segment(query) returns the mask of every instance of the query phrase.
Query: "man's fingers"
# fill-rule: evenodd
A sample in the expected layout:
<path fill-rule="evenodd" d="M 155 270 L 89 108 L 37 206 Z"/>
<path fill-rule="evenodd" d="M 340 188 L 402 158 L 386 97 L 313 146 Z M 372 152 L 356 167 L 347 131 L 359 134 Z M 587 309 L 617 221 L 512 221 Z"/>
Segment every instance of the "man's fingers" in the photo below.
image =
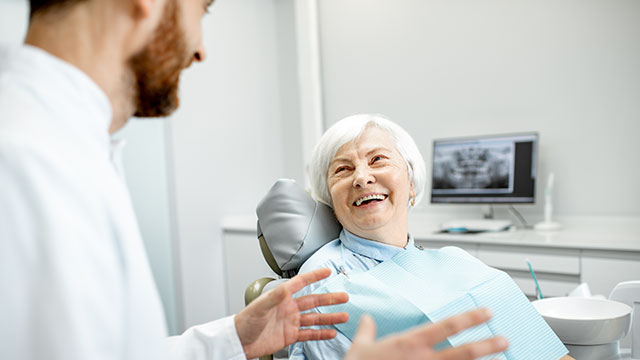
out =
<path fill-rule="evenodd" d="M 357 331 L 353 339 L 353 344 L 368 344 L 373 343 L 375 339 L 376 329 L 375 323 L 371 316 L 365 314 L 361 317 L 359 326 Z"/>
<path fill-rule="evenodd" d="M 504 351 L 508 347 L 508 343 L 506 339 L 501 337 L 497 337 L 473 343 L 466 344 L 458 347 L 446 349 L 439 353 L 439 359 L 444 360 L 467 360 L 476 359 L 480 357 Z"/>
<path fill-rule="evenodd" d="M 295 293 L 307 285 L 327 277 L 332 273 L 329 269 L 323 268 L 311 272 L 295 276 L 295 277 L 274 289 L 264 294 L 267 298 L 259 303 L 266 308 L 270 308 L 278 305 L 287 295 Z M 296 299 L 300 311 L 304 311 L 319 306 L 323 306 L 344 303 L 348 301 L 348 296 L 344 293 L 328 293 L 330 294 L 310 295 Z"/>
<path fill-rule="evenodd" d="M 348 301 L 348 295 L 342 291 L 337 293 L 332 293 L 318 294 L 308 295 L 295 299 L 298 307 L 299 311 L 303 311 L 311 309 L 316 307 L 323 306 L 333 305 L 345 303 Z"/>
<path fill-rule="evenodd" d="M 284 299 L 286 297 L 287 293 L 283 285 L 281 285 L 263 294 L 250 304 L 247 308 L 251 307 L 251 308 L 262 312 L 267 311 L 281 303 Z"/>
<path fill-rule="evenodd" d="M 429 346 L 433 346 L 439 343 L 448 337 L 464 330 L 485 322 L 491 318 L 491 312 L 487 309 L 479 309 L 470 311 L 424 327 L 411 331 L 419 339 Z"/>
<path fill-rule="evenodd" d="M 336 313 L 322 314 L 314 313 L 302 314 L 300 318 L 300 326 L 327 325 L 331 325 L 348 322 L 349 316 L 345 311 L 340 313 Z"/>
<path fill-rule="evenodd" d="M 337 331 L 333 329 L 301 329 L 298 333 L 297 341 L 300 342 L 314 340 L 326 340 L 333 339 L 337 335 Z"/>
<path fill-rule="evenodd" d="M 306 286 L 313 283 L 328 277 L 332 271 L 326 268 L 322 268 L 306 273 L 297 275 L 288 281 L 284 284 L 291 293 L 295 293 Z"/>

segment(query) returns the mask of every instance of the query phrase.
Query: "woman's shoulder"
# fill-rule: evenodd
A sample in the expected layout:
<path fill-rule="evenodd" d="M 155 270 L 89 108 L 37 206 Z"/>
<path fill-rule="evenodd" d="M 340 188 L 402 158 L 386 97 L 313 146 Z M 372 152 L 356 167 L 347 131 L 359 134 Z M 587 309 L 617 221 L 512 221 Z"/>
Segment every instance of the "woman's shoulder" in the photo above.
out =
<path fill-rule="evenodd" d="M 307 286 L 296 293 L 296 297 L 302 296 L 310 294 L 325 283 L 328 279 L 334 276 L 338 273 L 339 266 L 337 265 L 340 261 L 342 254 L 339 239 L 336 239 L 326 244 L 309 257 L 300 268 L 298 272 L 300 274 L 309 272 L 321 268 L 329 268 L 333 273 L 327 278 L 314 283 Z"/>
<path fill-rule="evenodd" d="M 335 265 L 342 256 L 341 248 L 339 239 L 334 239 L 321 247 L 304 262 L 299 271 L 299 273 L 304 273 L 312 271 L 319 268 L 328 268 L 334 272 L 338 270 L 338 269 Z"/>

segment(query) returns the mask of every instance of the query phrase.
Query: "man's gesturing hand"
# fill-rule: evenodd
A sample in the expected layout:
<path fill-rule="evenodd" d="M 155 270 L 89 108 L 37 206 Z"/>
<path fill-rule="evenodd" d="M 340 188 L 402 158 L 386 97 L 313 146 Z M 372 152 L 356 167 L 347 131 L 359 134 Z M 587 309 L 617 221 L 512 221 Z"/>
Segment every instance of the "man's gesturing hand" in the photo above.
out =
<path fill-rule="evenodd" d="M 336 336 L 336 331 L 332 329 L 300 329 L 301 326 L 328 325 L 342 323 L 348 321 L 348 313 L 321 314 L 315 313 L 300 314 L 300 312 L 316 307 L 344 303 L 348 301 L 348 295 L 344 293 L 334 293 L 311 295 L 293 299 L 292 295 L 307 285 L 328 277 L 332 271 L 324 268 L 296 276 L 272 290 L 260 296 L 235 316 L 235 326 L 242 345 L 247 358 L 253 358 L 272 353 L 293 343 L 299 341 L 332 339 Z"/>
<path fill-rule="evenodd" d="M 433 351 L 433 347 L 450 336 L 463 330 L 486 322 L 491 316 L 489 311 L 485 309 L 480 309 L 452 317 L 446 320 L 414 329 L 398 335 L 388 337 L 379 342 L 375 342 L 375 325 L 370 316 L 363 316 L 357 333 L 354 337 L 352 346 L 344 360 L 352 360 L 365 359 L 369 360 L 382 359 L 388 360 L 397 359 L 460 360 L 475 359 L 487 355 L 503 351 L 508 347 L 506 339 L 500 337 L 463 345 L 459 347 L 446 349 L 440 352 Z"/>

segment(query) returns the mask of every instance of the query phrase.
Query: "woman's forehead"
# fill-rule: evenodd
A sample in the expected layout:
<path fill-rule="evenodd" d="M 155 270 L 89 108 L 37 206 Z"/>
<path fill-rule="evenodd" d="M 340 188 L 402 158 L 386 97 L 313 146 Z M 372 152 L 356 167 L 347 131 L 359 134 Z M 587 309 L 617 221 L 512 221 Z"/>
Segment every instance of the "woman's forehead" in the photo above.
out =
<path fill-rule="evenodd" d="M 341 146 L 337 151 L 333 158 L 332 162 L 338 160 L 346 155 L 352 155 L 356 153 L 361 156 L 364 155 L 371 155 L 371 153 L 382 150 L 389 151 L 397 151 L 395 142 L 392 136 L 386 131 L 374 126 L 365 128 L 361 135 Z"/>

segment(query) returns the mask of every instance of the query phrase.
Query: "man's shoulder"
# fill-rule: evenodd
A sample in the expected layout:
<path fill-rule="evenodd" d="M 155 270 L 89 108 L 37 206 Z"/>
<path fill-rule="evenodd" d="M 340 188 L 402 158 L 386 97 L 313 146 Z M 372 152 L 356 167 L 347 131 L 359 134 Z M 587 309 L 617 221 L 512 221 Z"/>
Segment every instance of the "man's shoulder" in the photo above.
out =
<path fill-rule="evenodd" d="M 20 79 L 12 74 L 8 74 L 0 70 L 0 136 L 15 138 L 28 135 L 29 138 L 35 133 L 47 133 L 47 128 L 51 128 L 55 124 L 49 120 L 52 115 L 45 105 L 37 95 L 39 92 L 36 86 Z"/>

